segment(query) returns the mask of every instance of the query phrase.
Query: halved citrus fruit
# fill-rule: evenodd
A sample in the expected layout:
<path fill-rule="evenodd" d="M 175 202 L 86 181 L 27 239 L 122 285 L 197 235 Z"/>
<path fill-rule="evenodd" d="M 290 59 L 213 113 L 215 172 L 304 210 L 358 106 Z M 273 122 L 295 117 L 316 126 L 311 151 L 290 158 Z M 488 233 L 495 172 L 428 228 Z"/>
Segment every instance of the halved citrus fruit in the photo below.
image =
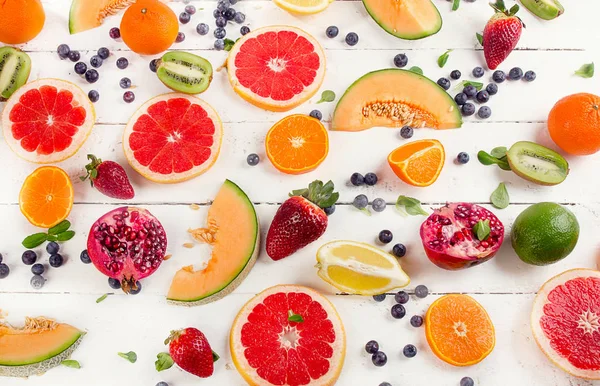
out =
<path fill-rule="evenodd" d="M 236 93 L 249 102 L 264 109 L 274 111 L 287 111 L 297 106 L 312 97 L 320 87 L 325 75 L 325 55 L 323 50 L 316 39 L 301 29 L 289 26 L 270 26 L 257 29 L 245 35 L 239 39 L 231 50 L 227 62 L 228 73 L 230 82 Z"/>
<path fill-rule="evenodd" d="M 275 4 L 289 12 L 294 14 L 305 15 L 318 13 L 326 9 L 334 0 L 274 0 Z"/>
<path fill-rule="evenodd" d="M 73 205 L 74 195 L 73 187 L 70 179 L 66 172 L 60 168 L 53 166 L 45 166 L 37 169 L 24 180 L 19 196 L 19 200 L 20 210 L 32 225 L 44 228 L 50 228 L 56 225 L 68 217 Z"/>
<path fill-rule="evenodd" d="M 400 287 L 405 287 L 410 283 L 410 279 L 403 270 L 395 257 L 384 251 L 367 244 L 353 241 L 333 241 L 322 246 L 317 252 L 317 264 L 318 274 L 321 278 L 341 291 L 348 293 L 364 295 L 378 295 Z"/>
<path fill-rule="evenodd" d="M 185 181 L 203 173 L 213 165 L 219 154 L 223 134 L 221 121 L 215 110 L 205 102 L 193 96 L 176 93 L 171 93 L 158 96 L 149 100 L 133 115 L 124 131 L 123 144 L 125 155 L 132 168 L 151 181 L 162 183 L 173 183 Z"/>
<path fill-rule="evenodd" d="M 313 170 L 323 162 L 329 151 L 328 134 L 325 128 L 319 120 L 306 115 L 296 114 L 284 118 L 278 122 L 271 128 L 267 134 L 265 142 L 267 156 L 274 166 L 280 171 L 289 174 L 302 174 Z"/>
<path fill-rule="evenodd" d="M 439 141 L 432 139 L 411 142 L 401 146 L 392 151 L 388 157 L 388 162 L 393 171 L 401 180 L 410 185 L 422 187 L 428 186 L 434 183 L 437 179 L 444 165 L 445 159 L 445 153 L 443 145 Z"/>
<path fill-rule="evenodd" d="M 491 320 L 483 307 L 470 296 L 459 294 L 444 295 L 437 300 L 429 307 L 425 318 L 427 342 L 434 354 L 447 363 L 457 366 L 469 366 L 479 363 L 489 355 L 495 346 L 495 330 Z"/>
<path fill-rule="evenodd" d="M 233 362 L 241 375 L 249 385 L 270 385 L 293 386 L 301 385 L 316 386 L 325 386 L 334 385 L 340 374 L 344 363 L 346 348 L 346 339 L 343 324 L 332 303 L 313 289 L 301 286 L 289 285 L 279 285 L 263 291 L 243 306 L 233 323 L 230 335 L 230 348 Z"/>
<path fill-rule="evenodd" d="M 55 79 L 41 79 L 28 83 L 16 90 L 8 101 L 3 111 L 1 120 L 5 139 L 11 149 L 18 155 L 28 161 L 38 163 L 56 163 L 74 155 L 83 144 L 92 130 L 95 120 L 95 114 L 93 106 L 84 92 L 78 86 L 66 81 Z"/>
<path fill-rule="evenodd" d="M 596 380 L 600 379 L 600 272 L 588 269 L 574 269 L 562 273 L 550 279 L 541 287 L 535 299 L 531 319 L 533 335 L 539 347 L 554 364 L 574 376 L 582 378 Z"/>

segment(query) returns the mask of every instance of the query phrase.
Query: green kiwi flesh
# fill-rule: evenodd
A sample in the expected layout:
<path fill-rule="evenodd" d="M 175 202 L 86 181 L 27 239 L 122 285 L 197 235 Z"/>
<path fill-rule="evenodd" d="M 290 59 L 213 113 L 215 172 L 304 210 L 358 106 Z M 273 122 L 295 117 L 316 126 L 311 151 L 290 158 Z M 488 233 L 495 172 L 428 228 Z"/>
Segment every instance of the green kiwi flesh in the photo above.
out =
<path fill-rule="evenodd" d="M 569 172 L 569 164 L 559 153 L 533 142 L 525 141 L 521 141 L 514 144 L 507 152 L 507 159 L 513 172 L 523 178 L 538 184 L 545 185 L 557 185 L 565 180 Z"/>
<path fill-rule="evenodd" d="M 28 80 L 31 68 L 31 61 L 28 55 L 20 50 L 12 47 L 0 47 L 0 100 L 6 100 L 20 87 L 24 85 Z"/>
<path fill-rule="evenodd" d="M 199 56 L 185 52 L 178 51 L 167 53 L 161 58 L 157 68 L 157 75 L 163 84 L 173 90 L 184 93 L 191 94 L 198 94 L 204 92 L 209 86 L 212 80 L 213 72 L 213 68 L 209 61 Z"/>

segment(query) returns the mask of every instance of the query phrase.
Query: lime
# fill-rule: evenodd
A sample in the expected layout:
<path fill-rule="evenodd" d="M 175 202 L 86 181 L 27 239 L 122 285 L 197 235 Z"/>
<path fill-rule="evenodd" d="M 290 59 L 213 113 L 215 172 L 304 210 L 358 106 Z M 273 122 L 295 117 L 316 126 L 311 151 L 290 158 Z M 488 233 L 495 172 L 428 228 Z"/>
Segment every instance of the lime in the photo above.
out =
<path fill-rule="evenodd" d="M 526 263 L 540 266 L 552 264 L 568 256 L 574 248 L 578 240 L 580 228 L 575 215 L 569 210 L 555 203 L 543 202 L 529 206 L 516 219 L 511 230 L 511 239 L 513 248 L 519 257 Z"/>

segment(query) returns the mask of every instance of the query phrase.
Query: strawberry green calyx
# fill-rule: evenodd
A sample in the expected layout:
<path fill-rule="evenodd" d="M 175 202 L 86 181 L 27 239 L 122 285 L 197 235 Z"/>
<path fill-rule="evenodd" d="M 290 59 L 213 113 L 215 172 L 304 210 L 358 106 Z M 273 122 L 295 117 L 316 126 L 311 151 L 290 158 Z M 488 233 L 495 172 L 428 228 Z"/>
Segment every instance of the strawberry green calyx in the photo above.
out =
<path fill-rule="evenodd" d="M 84 176 L 81 176 L 79 180 L 84 181 L 89 178 L 92 187 L 94 186 L 94 182 L 93 181 L 97 178 L 98 174 L 97 168 L 102 162 L 103 161 L 92 154 L 88 154 L 87 157 L 89 161 L 90 159 L 90 163 L 85 166 L 86 172 L 88 173 Z"/>
<path fill-rule="evenodd" d="M 169 333 L 171 334 L 165 339 L 164 344 L 167 345 L 176 340 L 186 331 L 183 330 L 173 330 Z"/>
<path fill-rule="evenodd" d="M 515 16 L 520 9 L 520 8 L 518 4 L 516 4 L 509 9 L 507 9 L 503 0 L 496 0 L 496 2 L 494 3 L 490 3 L 490 6 L 494 9 L 496 13 L 500 13 L 506 16 L 507 17 L 516 17 L 520 21 L 524 28 L 525 27 L 526 27 L 524 23 L 520 17 Z"/>
<path fill-rule="evenodd" d="M 290 197 L 297 196 L 302 196 L 314 204 L 322 208 L 326 208 L 335 204 L 339 198 L 339 193 L 334 191 L 334 185 L 331 180 L 324 184 L 319 180 L 315 180 L 309 184 L 308 188 L 296 190 L 292 191 L 289 195 Z"/>

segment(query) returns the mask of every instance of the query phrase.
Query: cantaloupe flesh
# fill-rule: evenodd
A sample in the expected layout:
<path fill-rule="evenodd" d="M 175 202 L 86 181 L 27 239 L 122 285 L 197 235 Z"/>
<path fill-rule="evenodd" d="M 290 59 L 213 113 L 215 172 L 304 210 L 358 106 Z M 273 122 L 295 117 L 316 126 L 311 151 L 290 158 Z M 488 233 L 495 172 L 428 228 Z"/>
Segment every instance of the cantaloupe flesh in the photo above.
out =
<path fill-rule="evenodd" d="M 101 25 L 105 18 L 118 12 L 126 8 L 135 2 L 135 0 L 73 0 L 70 11 L 69 18 L 69 29 L 71 34 L 73 34 L 95 28 Z"/>
<path fill-rule="evenodd" d="M 397 69 L 387 69 L 369 73 L 362 77 L 351 85 L 339 101 L 334 112 L 332 123 L 332 130 L 345 131 L 360 131 L 373 127 L 402 127 L 406 125 L 417 128 L 424 127 L 439 129 L 456 128 L 462 126 L 462 117 L 457 105 L 447 92 L 435 83 L 423 76 L 410 71 Z M 379 115 L 371 108 L 379 104 L 388 106 L 395 105 L 399 108 L 409 108 L 394 119 L 385 114 Z"/>
<path fill-rule="evenodd" d="M 368 12 L 377 23 L 380 26 L 389 33 L 400 38 L 411 40 L 423 38 L 437 33 L 441 29 L 442 23 L 442 18 L 434 4 L 429 0 L 362 0 Z"/>
<path fill-rule="evenodd" d="M 192 302 L 206 298 L 223 290 L 232 284 L 246 268 L 252 259 L 257 258 L 259 233 L 258 220 L 252 203 L 241 189 L 228 179 L 223 185 L 208 212 L 207 221 L 209 225 L 213 222 L 216 227 L 215 239 L 212 243 L 212 254 L 207 266 L 203 270 L 195 271 L 192 266 L 185 267 L 177 272 L 173 280 L 167 296 L 169 300 L 185 302 Z"/>

